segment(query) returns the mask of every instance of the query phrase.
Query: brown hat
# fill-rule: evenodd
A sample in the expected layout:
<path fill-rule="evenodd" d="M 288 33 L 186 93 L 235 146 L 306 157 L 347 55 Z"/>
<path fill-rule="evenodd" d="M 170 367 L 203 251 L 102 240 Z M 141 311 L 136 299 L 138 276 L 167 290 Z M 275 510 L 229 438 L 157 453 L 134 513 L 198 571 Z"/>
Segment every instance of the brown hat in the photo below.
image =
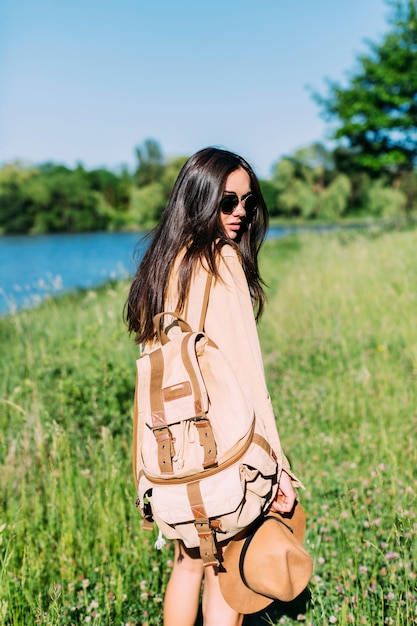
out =
<path fill-rule="evenodd" d="M 229 605 L 241 614 L 255 613 L 265 608 L 276 599 L 286 602 L 293 600 L 305 589 L 312 575 L 312 559 L 302 545 L 306 526 L 304 510 L 297 502 L 291 514 L 269 513 L 263 520 L 262 524 L 252 533 L 242 538 L 237 537 L 231 540 L 225 549 L 222 567 L 219 571 L 219 581 L 222 594 Z"/>

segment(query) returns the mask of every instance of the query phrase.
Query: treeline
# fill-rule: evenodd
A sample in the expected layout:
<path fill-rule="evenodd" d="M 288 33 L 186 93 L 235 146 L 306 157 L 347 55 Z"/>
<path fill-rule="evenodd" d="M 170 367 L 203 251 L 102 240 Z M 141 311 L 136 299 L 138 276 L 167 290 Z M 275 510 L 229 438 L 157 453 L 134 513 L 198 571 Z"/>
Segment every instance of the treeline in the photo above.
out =
<path fill-rule="evenodd" d="M 31 234 L 138 229 L 148 229 L 156 223 L 165 207 L 176 177 L 187 156 L 166 160 L 157 141 L 150 139 L 136 149 L 139 164 L 132 173 L 125 168 L 116 173 L 101 168 L 88 171 L 81 164 L 73 169 L 60 165 L 49 163 L 36 166 L 25 166 L 19 163 L 7 164 L 0 171 L 0 232 L 4 234 Z M 271 178 L 260 182 L 271 217 L 331 220 L 369 216 L 376 217 L 408 215 L 417 210 L 417 174 L 415 170 L 396 174 L 395 178 L 386 174 L 374 177 L 367 171 L 349 172 L 343 166 L 347 153 L 339 148 L 331 152 L 320 144 L 313 144 L 279 160 L 273 168 Z"/>
<path fill-rule="evenodd" d="M 360 57 L 347 87 L 330 82 L 328 97 L 312 94 L 326 119 L 333 123 L 332 138 L 337 146 L 331 151 L 317 142 L 281 159 L 273 166 L 270 179 L 260 181 L 271 216 L 276 217 L 331 220 L 363 216 L 379 217 L 409 215 L 417 209 L 417 0 L 386 0 L 391 10 L 389 21 L 390 28 L 379 44 L 369 44 L 369 53 Z M 34 166 L 25 166 L 19 163 L 7 164 L 0 170 L 0 233 L 36 233 L 149 228 L 156 223 L 165 207 L 174 181 L 186 157 L 166 159 L 159 143 L 153 139 L 148 139 L 136 149 L 137 163 L 133 171 L 124 168 L 117 172 L 100 169 L 88 171 L 81 165 L 73 169 L 51 163 Z"/>
<path fill-rule="evenodd" d="M 185 158 L 166 161 L 158 143 L 153 140 L 146 140 L 142 148 L 137 148 L 138 166 L 133 173 L 125 167 L 118 172 L 113 172 L 103 168 L 88 171 L 80 164 L 74 169 L 59 164 L 47 163 L 36 166 L 13 163 L 4 165 L 0 172 L 0 234 L 34 234 L 68 232 L 78 232 L 148 228 L 154 224 L 162 212 L 176 176 Z"/>
<path fill-rule="evenodd" d="M 300 217 L 307 219 L 336 220 L 341 218 L 360 217 L 382 217 L 411 214 L 417 207 L 417 171 L 412 171 L 399 173 L 394 177 L 388 174 L 372 175 L 365 171 L 356 171 L 344 166 L 346 150 L 339 148 L 331 152 L 327 150 L 319 143 L 298 150 L 293 156 L 281 159 L 274 168 L 272 179 L 262 182 L 262 186 L 271 216 Z"/>

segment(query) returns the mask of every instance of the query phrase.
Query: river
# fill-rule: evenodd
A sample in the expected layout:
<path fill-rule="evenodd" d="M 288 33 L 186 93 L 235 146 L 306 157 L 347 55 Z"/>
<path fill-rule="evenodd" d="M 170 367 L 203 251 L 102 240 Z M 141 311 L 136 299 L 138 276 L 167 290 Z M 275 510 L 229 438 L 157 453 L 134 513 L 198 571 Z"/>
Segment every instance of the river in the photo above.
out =
<path fill-rule="evenodd" d="M 109 280 L 128 277 L 133 274 L 137 263 L 134 259 L 139 258 L 144 248 L 143 235 L 137 232 L 63 234 L 30 236 L 0 236 L 0 315 L 36 305 L 48 295 L 54 295 L 76 288 L 93 288 Z M 276 238 L 285 236 L 295 229 L 274 227 L 268 230 L 268 238 Z"/>

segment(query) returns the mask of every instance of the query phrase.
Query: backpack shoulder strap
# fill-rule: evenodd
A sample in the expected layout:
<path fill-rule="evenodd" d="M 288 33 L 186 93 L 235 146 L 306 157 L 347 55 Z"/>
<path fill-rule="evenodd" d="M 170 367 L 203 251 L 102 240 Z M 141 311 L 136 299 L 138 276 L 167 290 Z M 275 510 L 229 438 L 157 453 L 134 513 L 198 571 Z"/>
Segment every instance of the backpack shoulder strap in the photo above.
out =
<path fill-rule="evenodd" d="M 198 331 L 203 333 L 204 329 L 205 321 L 208 305 L 211 286 L 212 280 L 212 274 L 208 271 L 206 282 L 202 305 L 201 313 Z"/>
<path fill-rule="evenodd" d="M 204 332 L 204 328 L 210 293 L 212 281 L 212 275 L 208 270 L 202 299 L 202 303 L 199 321 L 198 328 L 193 327 L 193 332 Z M 182 320 L 186 320 L 188 317 L 188 309 L 190 294 L 188 294 L 185 304 Z M 177 307 L 174 314 L 170 314 L 179 319 L 181 319 L 181 315 L 178 311 L 178 307 Z M 201 293 L 201 286 L 199 287 L 197 296 L 199 297 Z"/>

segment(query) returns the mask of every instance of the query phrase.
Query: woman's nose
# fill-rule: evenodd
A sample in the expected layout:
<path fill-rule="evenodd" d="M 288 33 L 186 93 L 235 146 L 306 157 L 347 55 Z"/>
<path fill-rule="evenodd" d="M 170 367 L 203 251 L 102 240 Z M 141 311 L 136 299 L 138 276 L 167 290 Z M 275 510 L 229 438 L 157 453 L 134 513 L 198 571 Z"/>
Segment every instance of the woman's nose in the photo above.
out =
<path fill-rule="evenodd" d="M 247 214 L 244 207 L 242 201 L 239 201 L 238 205 L 236 206 L 234 212 L 232 213 L 236 216 L 243 217 Z"/>

